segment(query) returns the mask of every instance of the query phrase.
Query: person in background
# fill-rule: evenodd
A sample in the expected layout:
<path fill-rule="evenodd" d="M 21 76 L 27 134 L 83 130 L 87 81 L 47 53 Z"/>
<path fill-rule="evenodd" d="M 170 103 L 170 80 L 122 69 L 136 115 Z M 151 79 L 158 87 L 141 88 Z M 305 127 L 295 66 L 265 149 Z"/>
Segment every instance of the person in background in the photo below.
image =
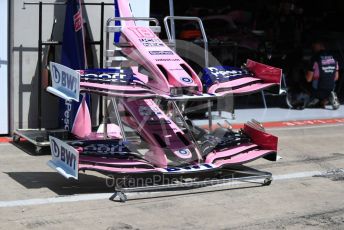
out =
<path fill-rule="evenodd" d="M 312 56 L 311 61 L 306 77 L 307 82 L 312 83 L 312 89 L 310 102 L 308 103 L 308 107 L 317 107 L 319 106 L 323 108 L 330 102 L 334 109 L 339 109 L 339 104 L 338 99 L 335 93 L 334 94 L 335 83 L 339 78 L 339 69 L 338 62 L 334 56 L 329 52 L 326 49 L 324 42 L 320 40 L 316 40 L 318 41 L 313 42 L 312 48 L 314 53 L 313 58 Z"/>

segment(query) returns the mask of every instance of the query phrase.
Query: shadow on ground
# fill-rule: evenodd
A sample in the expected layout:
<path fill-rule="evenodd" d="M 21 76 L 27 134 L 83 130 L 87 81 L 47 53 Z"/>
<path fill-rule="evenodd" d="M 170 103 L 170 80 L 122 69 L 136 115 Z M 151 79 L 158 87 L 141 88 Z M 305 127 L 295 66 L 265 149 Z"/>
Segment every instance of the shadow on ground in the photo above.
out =
<path fill-rule="evenodd" d="M 47 188 L 59 195 L 74 195 L 79 194 L 102 193 L 107 193 L 115 191 L 113 188 L 108 188 L 106 185 L 106 179 L 104 178 L 91 175 L 79 174 L 79 181 L 71 180 L 67 180 L 57 173 L 53 172 L 5 172 L 8 176 L 23 186 L 28 189 L 36 189 Z"/>

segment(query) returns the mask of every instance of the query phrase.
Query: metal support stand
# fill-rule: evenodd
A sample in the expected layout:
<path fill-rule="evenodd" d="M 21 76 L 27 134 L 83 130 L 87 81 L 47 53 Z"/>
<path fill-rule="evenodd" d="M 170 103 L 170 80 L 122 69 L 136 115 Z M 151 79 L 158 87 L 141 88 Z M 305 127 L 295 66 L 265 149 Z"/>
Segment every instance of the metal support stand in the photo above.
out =
<path fill-rule="evenodd" d="M 103 98 L 102 96 L 102 106 L 103 112 L 102 110 L 103 119 L 102 123 L 104 127 L 104 132 L 103 130 L 104 138 L 104 139 L 108 139 L 108 126 L 107 128 L 108 120 L 108 108 L 107 108 L 108 103 L 108 99 L 105 95 Z"/>
<path fill-rule="evenodd" d="M 163 190 L 165 191 L 177 189 L 188 188 L 198 188 L 211 186 L 223 184 L 233 185 L 235 183 L 250 183 L 259 184 L 262 186 L 269 186 L 272 182 L 273 178 L 271 173 L 257 170 L 242 165 L 240 166 L 234 166 L 230 168 L 225 168 L 222 170 L 224 174 L 229 174 L 224 177 L 219 179 L 215 178 L 208 180 L 198 180 L 200 181 L 192 180 L 189 182 L 185 181 L 185 177 L 181 180 L 173 180 L 173 183 L 161 184 L 149 186 L 135 187 L 121 188 L 123 187 L 116 187 L 113 195 L 108 199 L 115 202 L 118 197 L 120 202 L 126 202 L 128 199 L 126 195 L 127 193 L 142 192 L 159 191 Z"/>
<path fill-rule="evenodd" d="M 209 47 L 208 40 L 203 23 L 201 19 L 197 17 L 190 17 L 176 16 L 172 15 L 164 18 L 164 23 L 169 43 L 174 44 L 174 47 L 176 47 L 175 32 L 174 20 L 187 21 L 194 21 L 198 23 L 199 24 L 202 35 L 203 42 L 204 48 L 205 64 L 205 68 L 209 68 Z M 208 116 L 209 130 L 212 131 L 212 105 L 211 101 L 208 101 Z M 170 13 L 172 12 L 173 13 L 174 12 L 173 5 L 173 1 L 170 1 Z M 168 23 L 169 19 L 171 22 L 171 31 Z"/>
<path fill-rule="evenodd" d="M 118 197 L 120 201 L 120 202 L 124 203 L 128 200 L 126 194 L 124 192 L 120 191 L 115 191 L 113 195 L 109 198 L 109 200 L 114 201 L 116 201 L 114 200 Z"/>
<path fill-rule="evenodd" d="M 213 122 L 212 111 L 212 103 L 209 99 L 207 103 L 208 105 L 208 119 L 209 131 L 212 131 Z"/>
<path fill-rule="evenodd" d="M 41 130 L 42 126 L 42 83 L 42 4 L 43 4 L 40 0 L 39 5 L 39 27 L 38 46 L 38 92 L 38 122 L 38 129 Z"/>
<path fill-rule="evenodd" d="M 265 109 L 267 109 L 267 105 L 264 91 L 261 91 L 262 98 L 263 104 Z"/>
<path fill-rule="evenodd" d="M 103 55 L 104 55 L 104 20 L 104 6 L 105 6 L 104 2 L 101 2 L 101 19 L 102 19 L 100 23 L 101 32 L 100 35 L 100 39 L 101 43 L 100 48 L 100 54 Z M 103 98 L 101 95 L 99 98 L 99 111 L 103 111 Z M 99 58 L 100 68 L 104 68 L 104 56 L 100 56 Z M 100 112 L 99 115 L 99 121 L 103 121 L 104 117 L 103 118 L 103 113 Z"/>
<path fill-rule="evenodd" d="M 116 119 L 121 130 L 121 133 L 123 141 L 127 141 L 126 135 L 125 132 L 124 126 L 121 119 L 120 114 L 118 107 L 118 103 L 116 98 L 113 98 L 112 101 L 113 105 L 116 118 Z"/>
<path fill-rule="evenodd" d="M 48 45 L 53 46 L 57 46 L 62 45 L 62 41 L 43 41 L 42 35 L 43 33 L 43 6 L 62 6 L 66 5 L 66 2 L 27 2 L 23 1 L 23 10 L 25 10 L 27 5 L 31 5 L 38 6 L 38 11 L 38 50 L 37 54 L 38 58 L 38 74 L 37 81 L 38 87 L 37 110 L 38 115 L 37 118 L 37 129 L 18 129 L 14 131 L 13 141 L 19 142 L 21 138 L 24 138 L 31 143 L 36 146 L 36 153 L 40 152 L 41 148 L 50 146 L 49 141 L 47 138 L 47 132 L 42 126 L 42 75 L 43 61 L 42 59 L 43 47 Z M 104 10 L 105 6 L 114 6 L 114 3 L 107 3 L 101 2 L 87 3 L 83 2 L 80 4 L 87 6 L 100 6 L 100 31 L 104 31 Z M 91 45 L 100 45 L 99 64 L 100 64 L 99 68 L 104 68 L 104 37 L 103 33 L 100 33 L 100 40 L 90 42 Z M 102 111 L 102 105 L 100 102 L 100 111 Z M 100 114 L 100 120 L 103 120 L 102 114 Z"/>
<path fill-rule="evenodd" d="M 203 42 L 204 46 L 205 64 L 205 68 L 208 68 L 209 66 L 209 46 L 207 37 L 202 20 L 201 19 L 197 17 L 172 16 L 168 16 L 164 18 L 164 23 L 169 43 L 176 45 L 175 43 L 175 39 L 173 37 L 173 32 L 172 30 L 172 35 L 168 24 L 169 19 L 172 22 L 176 21 L 174 20 L 189 21 L 195 21 L 199 24 L 202 35 Z M 174 27 L 170 28 L 173 29 L 173 28 Z"/>
<path fill-rule="evenodd" d="M 176 38 L 175 23 L 173 19 L 171 21 L 171 29 L 172 39 L 174 42 Z M 169 0 L 170 16 L 174 17 L 175 16 L 174 7 L 174 0 Z"/>
<path fill-rule="evenodd" d="M 191 130 L 191 129 L 184 118 L 184 117 L 181 111 L 175 101 L 173 101 L 172 104 L 175 110 L 182 121 L 184 126 L 189 130 Z M 201 149 L 196 139 L 192 133 L 193 132 L 189 132 L 189 135 L 192 140 L 195 144 L 196 148 L 199 153 L 201 153 Z"/>
<path fill-rule="evenodd" d="M 37 129 L 26 129 L 24 130 L 18 130 L 14 131 L 14 133 L 12 137 L 13 142 L 18 144 L 22 138 L 25 139 L 31 143 L 35 146 L 35 154 L 41 154 L 41 150 L 46 147 L 50 147 L 49 136 L 53 136 L 57 137 L 62 140 L 70 140 L 71 138 L 68 132 L 64 130 L 53 130 L 49 131 L 44 129 L 39 130 Z"/>

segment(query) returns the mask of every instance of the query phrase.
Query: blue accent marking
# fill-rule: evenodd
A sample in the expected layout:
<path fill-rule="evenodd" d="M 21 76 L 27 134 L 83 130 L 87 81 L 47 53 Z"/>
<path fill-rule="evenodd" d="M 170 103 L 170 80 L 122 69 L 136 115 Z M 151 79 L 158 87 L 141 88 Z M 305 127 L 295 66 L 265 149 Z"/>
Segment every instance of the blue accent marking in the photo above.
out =
<path fill-rule="evenodd" d="M 217 83 L 222 83 L 237 79 L 239 79 L 243 77 L 251 76 L 251 74 L 248 70 L 236 67 L 226 66 L 217 66 L 213 67 L 210 67 L 203 70 L 203 72 L 202 81 L 205 86 L 205 87 L 209 87 Z"/>
<path fill-rule="evenodd" d="M 134 83 L 138 83 L 145 84 L 143 81 L 136 77 L 131 69 L 85 69 L 87 70 L 82 70 L 84 74 L 81 74 L 81 78 L 88 78 L 94 80 L 98 80 L 102 79 L 112 81 L 117 81 L 120 83 L 125 83 L 129 85 Z M 100 76 L 103 74 L 114 75 L 110 78 L 105 76 Z M 99 75 L 96 77 L 92 76 L 91 73 L 92 74 Z M 88 77 L 87 74 L 91 74 Z"/>
<path fill-rule="evenodd" d="M 114 8 L 115 17 L 121 17 L 118 3 L 118 0 L 114 0 L 114 5 L 115 3 L 114 7 L 115 9 Z M 119 43 L 121 35 L 121 32 L 116 32 L 114 37 L 114 41 L 115 43 Z M 121 26 L 121 21 L 115 21 L 115 26 Z"/>

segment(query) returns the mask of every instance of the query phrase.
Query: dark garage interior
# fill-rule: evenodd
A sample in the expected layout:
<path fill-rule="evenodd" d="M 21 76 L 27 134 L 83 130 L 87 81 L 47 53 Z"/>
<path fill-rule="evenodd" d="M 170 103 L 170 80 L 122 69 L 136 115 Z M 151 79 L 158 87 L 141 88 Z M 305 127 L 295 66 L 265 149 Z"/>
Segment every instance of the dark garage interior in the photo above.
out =
<path fill-rule="evenodd" d="M 340 69 L 340 76 L 343 75 L 344 51 L 344 27 L 340 26 L 343 16 L 344 2 L 339 0 L 319 1 L 300 0 L 288 1 L 260 0 L 251 1 L 221 0 L 216 1 L 216 5 L 210 1 L 176 1 L 175 5 L 175 15 L 197 16 L 202 19 L 208 36 L 210 52 L 219 60 L 222 65 L 239 66 L 245 62 L 248 57 L 267 64 L 282 68 L 285 75 L 286 87 L 292 90 L 301 91 L 307 91 L 310 86 L 305 80 L 306 71 L 312 55 L 312 43 L 319 39 L 326 43 L 326 47 L 334 54 L 338 61 Z M 200 38 L 200 31 L 194 23 L 177 22 L 176 27 L 176 37 L 183 40 L 196 41 Z M 159 1 L 155 0 L 151 3 L 151 15 L 162 20 L 169 13 L 168 0 Z M 338 97 L 343 101 L 344 97 L 343 78 L 341 76 L 336 86 Z M 280 99 L 270 98 L 271 103 L 281 106 Z M 256 103 L 261 103 L 259 95 Z"/>

